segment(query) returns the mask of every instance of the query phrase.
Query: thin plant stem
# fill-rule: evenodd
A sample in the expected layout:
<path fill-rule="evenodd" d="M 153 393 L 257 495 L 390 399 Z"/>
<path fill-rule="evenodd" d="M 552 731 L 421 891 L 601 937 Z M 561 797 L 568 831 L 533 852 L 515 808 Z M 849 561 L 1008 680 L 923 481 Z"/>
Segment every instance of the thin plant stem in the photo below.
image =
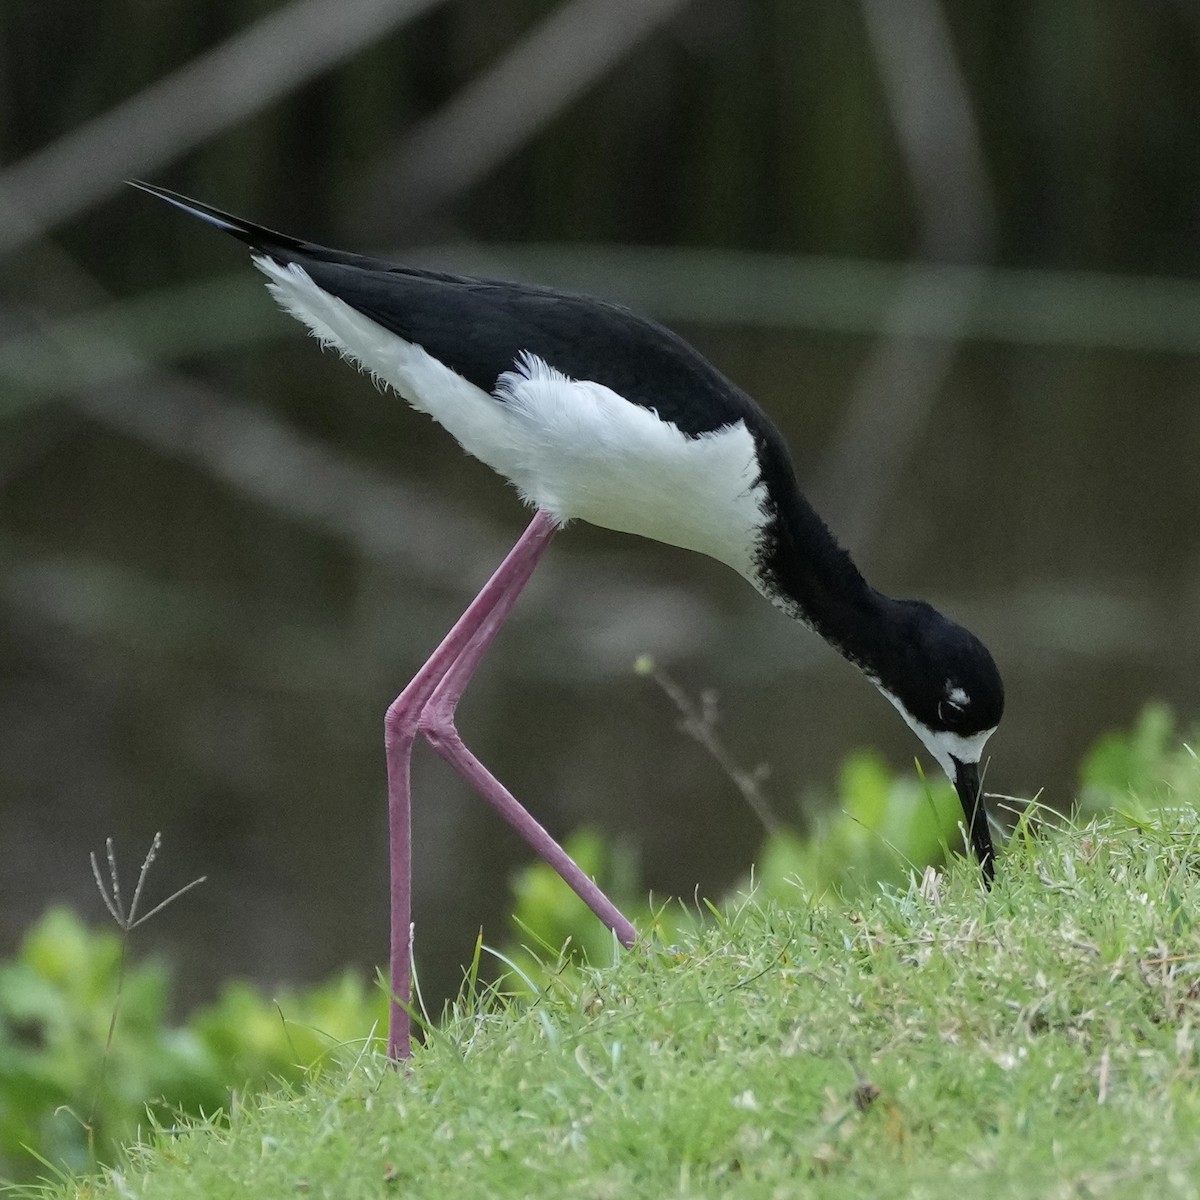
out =
<path fill-rule="evenodd" d="M 776 833 L 783 825 L 759 786 L 768 771 L 764 764 L 746 772 L 737 765 L 716 731 L 718 717 L 715 692 L 710 690 L 702 693 L 698 703 L 691 698 L 678 683 L 649 656 L 641 656 L 634 665 L 637 673 L 649 676 L 675 705 L 682 717 L 678 728 L 699 743 L 720 766 L 768 834 Z"/>
<path fill-rule="evenodd" d="M 145 882 L 161 846 L 161 832 L 156 832 L 138 875 L 129 910 L 125 909 L 120 889 L 119 876 L 113 839 L 107 838 L 105 844 L 109 881 L 106 886 L 95 851 L 89 855 L 93 876 L 103 901 L 121 932 L 120 954 L 117 969 L 116 992 L 95 1090 L 85 1126 L 88 1132 L 89 1147 L 94 1147 L 94 1120 L 105 1081 L 121 1008 L 131 934 L 134 929 L 160 912 L 169 904 L 207 879 L 202 875 L 180 888 L 139 919 L 137 912 Z"/>

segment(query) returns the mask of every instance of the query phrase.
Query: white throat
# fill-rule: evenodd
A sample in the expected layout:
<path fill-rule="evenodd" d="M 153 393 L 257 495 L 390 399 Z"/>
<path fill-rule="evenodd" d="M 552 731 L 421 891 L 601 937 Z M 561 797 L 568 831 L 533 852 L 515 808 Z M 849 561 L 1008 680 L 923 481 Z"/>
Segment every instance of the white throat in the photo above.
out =
<path fill-rule="evenodd" d="M 877 683 L 878 689 L 898 711 L 941 767 L 952 783 L 956 783 L 956 772 L 954 761 L 979 764 L 985 744 L 996 729 L 988 729 L 973 735 L 965 736 L 946 731 L 934 730 L 911 715 L 899 699 Z"/>

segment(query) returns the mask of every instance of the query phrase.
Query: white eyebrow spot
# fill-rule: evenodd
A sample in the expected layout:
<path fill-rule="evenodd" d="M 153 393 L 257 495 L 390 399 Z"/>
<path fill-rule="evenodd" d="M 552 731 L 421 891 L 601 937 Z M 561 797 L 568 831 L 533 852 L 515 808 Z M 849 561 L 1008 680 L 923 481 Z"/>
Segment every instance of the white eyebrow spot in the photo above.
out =
<path fill-rule="evenodd" d="M 947 698 L 950 703 L 959 707 L 965 707 L 969 702 L 969 698 L 965 690 L 960 687 L 952 685 L 950 681 L 947 681 Z"/>

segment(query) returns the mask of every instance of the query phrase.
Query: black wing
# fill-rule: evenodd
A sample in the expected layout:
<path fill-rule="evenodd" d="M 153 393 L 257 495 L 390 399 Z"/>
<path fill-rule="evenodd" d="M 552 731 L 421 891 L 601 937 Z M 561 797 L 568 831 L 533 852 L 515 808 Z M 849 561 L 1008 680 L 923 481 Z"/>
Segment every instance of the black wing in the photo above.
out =
<path fill-rule="evenodd" d="M 772 442 L 780 437 L 757 405 L 675 333 L 616 304 L 550 289 L 414 269 L 301 241 L 152 185 L 134 182 L 137 187 L 231 235 L 280 264 L 298 263 L 317 285 L 388 330 L 422 348 L 481 389 L 492 392 L 500 374 L 513 368 L 520 353 L 532 353 L 571 378 L 595 381 L 678 426 L 691 437 L 743 420 L 758 440 Z"/>

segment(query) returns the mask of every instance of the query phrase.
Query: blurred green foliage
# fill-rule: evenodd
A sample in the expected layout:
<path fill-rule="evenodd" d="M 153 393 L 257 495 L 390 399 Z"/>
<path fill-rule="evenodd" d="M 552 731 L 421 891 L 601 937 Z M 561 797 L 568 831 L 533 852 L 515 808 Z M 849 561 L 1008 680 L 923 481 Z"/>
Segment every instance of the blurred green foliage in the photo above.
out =
<path fill-rule="evenodd" d="M 1154 809 L 1187 802 L 1185 798 L 1194 793 L 1196 773 L 1200 768 L 1200 761 L 1169 708 L 1161 703 L 1151 703 L 1145 707 L 1133 727 L 1127 732 L 1112 732 L 1100 738 L 1086 757 L 1081 767 L 1079 801 L 1082 812 L 1089 815 L 1100 811 L 1115 810 L 1135 821 L 1140 821 Z"/>
<path fill-rule="evenodd" d="M 836 795 L 803 808 L 820 814 L 808 835 L 787 829 L 768 838 L 758 856 L 754 875 L 742 887 L 756 886 L 772 898 L 783 899 L 798 881 L 807 893 L 818 896 L 832 890 L 845 895 L 885 882 L 901 884 L 911 870 L 943 861 L 949 847 L 959 843 L 958 825 L 963 813 L 953 788 L 945 778 L 895 774 L 875 752 L 863 751 L 850 756 L 841 770 Z"/>
<path fill-rule="evenodd" d="M 228 983 L 217 1000 L 180 1026 L 169 1021 L 171 972 L 161 960 L 127 961 L 121 934 L 111 930 L 89 930 L 70 910 L 50 910 L 27 935 L 16 957 L 0 965 L 0 1177 L 27 1174 L 35 1165 L 31 1152 L 59 1169 L 81 1170 L 112 1159 L 116 1146 L 134 1139 L 148 1115 L 168 1128 L 177 1114 L 210 1114 L 230 1108 L 231 1089 L 263 1089 L 298 1081 L 334 1047 L 365 1036 L 384 1019 L 384 995 L 350 972 L 306 992 L 270 998 L 245 983 Z"/>

